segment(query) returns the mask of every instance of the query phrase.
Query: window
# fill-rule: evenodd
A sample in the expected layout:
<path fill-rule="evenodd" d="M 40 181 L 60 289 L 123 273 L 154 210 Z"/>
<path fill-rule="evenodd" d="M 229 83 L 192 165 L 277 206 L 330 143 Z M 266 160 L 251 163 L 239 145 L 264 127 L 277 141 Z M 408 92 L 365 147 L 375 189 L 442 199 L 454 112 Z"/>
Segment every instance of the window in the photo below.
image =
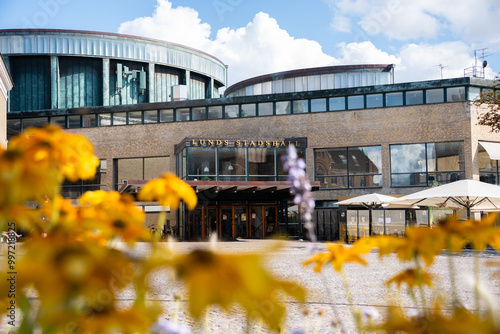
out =
<path fill-rule="evenodd" d="M 391 145 L 390 149 L 391 159 L 391 187 L 420 186 L 429 186 L 448 183 L 464 178 L 464 163 L 463 142 L 444 142 L 440 143 L 413 144 L 401 145 Z"/>
<path fill-rule="evenodd" d="M 305 113 L 309 112 L 308 104 L 308 100 L 296 100 L 294 101 L 293 102 L 293 112 L 294 114 L 301 113 Z"/>
<path fill-rule="evenodd" d="M 188 180 L 216 180 L 217 173 L 216 166 L 216 148 L 212 147 L 189 147 L 187 153 L 187 160 Z"/>
<path fill-rule="evenodd" d="M 69 116 L 68 117 L 68 128 L 80 128 L 81 126 L 81 116 L 79 115 L 71 115 Z"/>
<path fill-rule="evenodd" d="M 134 112 L 129 112 L 129 117 L 128 124 L 142 124 L 142 111 L 132 111 Z"/>
<path fill-rule="evenodd" d="M 98 126 L 102 127 L 103 126 L 110 126 L 111 124 L 111 114 L 105 113 L 101 114 L 98 114 Z"/>
<path fill-rule="evenodd" d="M 287 114 L 291 114 L 291 102 L 289 101 L 278 101 L 280 102 L 276 102 L 276 115 Z"/>
<path fill-rule="evenodd" d="M 329 110 L 332 111 L 346 110 L 345 101 L 345 97 L 335 97 L 329 99 Z"/>
<path fill-rule="evenodd" d="M 82 126 L 85 127 L 93 127 L 97 126 L 96 116 L 95 114 L 91 114 L 89 115 L 83 115 L 82 118 Z"/>
<path fill-rule="evenodd" d="M 87 180 L 80 180 L 73 182 L 65 181 L 62 186 L 61 191 L 63 197 L 68 198 L 75 199 L 77 198 L 87 191 L 106 190 L 104 183 L 104 178 L 107 171 L 107 167 L 106 160 L 102 159 L 96 169 L 96 173 L 93 179 Z"/>
<path fill-rule="evenodd" d="M 449 87 L 451 88 L 447 88 L 447 102 L 452 102 L 465 101 L 465 87 Z"/>
<path fill-rule="evenodd" d="M 481 89 L 478 87 L 469 87 L 468 90 L 468 96 L 469 94 L 468 100 L 473 101 L 478 98 L 480 97 Z"/>
<path fill-rule="evenodd" d="M 320 182 L 321 188 L 365 188 L 382 187 L 382 183 L 381 146 L 368 146 L 366 147 L 332 148 L 324 149 L 317 149 L 314 151 L 315 161 L 315 180 Z"/>
<path fill-rule="evenodd" d="M 161 110 L 160 111 L 160 122 L 173 122 L 174 120 L 174 110 L 172 109 L 163 109 Z"/>
<path fill-rule="evenodd" d="M 121 125 L 126 125 L 127 123 L 127 113 L 125 112 L 118 112 L 120 113 L 116 113 L 112 114 L 113 124 L 114 126 Z"/>
<path fill-rule="evenodd" d="M 444 89 L 440 88 L 438 89 L 430 89 L 426 90 L 426 103 L 440 103 L 444 102 Z"/>
<path fill-rule="evenodd" d="M 148 124 L 149 123 L 157 123 L 158 121 L 158 111 L 156 110 L 146 110 L 148 111 L 144 111 L 144 123 Z"/>
<path fill-rule="evenodd" d="M 258 106 L 258 112 L 259 116 L 266 116 L 273 115 L 273 103 L 271 102 L 265 102 L 263 103 L 259 103 Z"/>
<path fill-rule="evenodd" d="M 247 148 L 219 148 L 219 180 L 224 181 L 246 181 L 247 177 L 247 161 L 246 156 Z"/>
<path fill-rule="evenodd" d="M 334 75 L 332 74 L 322 74 L 321 77 L 321 88 L 322 90 L 329 89 L 333 89 L 334 87 Z"/>
<path fill-rule="evenodd" d="M 326 107 L 326 99 L 312 99 L 311 102 L 311 112 L 322 112 L 327 110 Z"/>
<path fill-rule="evenodd" d="M 238 118 L 239 116 L 239 105 L 227 105 L 224 107 L 225 113 L 225 118 Z"/>
<path fill-rule="evenodd" d="M 39 128 L 45 126 L 48 122 L 48 118 L 46 117 L 44 118 L 26 118 L 22 120 L 23 128 L 25 130 L 30 127 L 35 127 Z"/>
<path fill-rule="evenodd" d="M 60 126 L 62 128 L 66 128 L 66 117 L 64 116 L 55 116 L 50 118 L 50 123 L 52 124 L 56 124 Z"/>
<path fill-rule="evenodd" d="M 283 80 L 274 80 L 276 81 L 272 81 L 272 92 L 273 94 L 282 93 L 283 91 Z"/>
<path fill-rule="evenodd" d="M 367 108 L 376 108 L 383 107 L 383 94 L 368 94 L 370 95 L 366 95 L 366 100 Z"/>
<path fill-rule="evenodd" d="M 403 93 L 401 92 L 397 92 L 393 93 L 386 93 L 385 99 L 386 105 L 387 107 L 396 106 L 402 106 L 403 104 Z"/>
<path fill-rule="evenodd" d="M 320 75 L 312 75 L 307 77 L 307 86 L 309 91 L 316 90 L 320 90 L 321 88 L 321 79 Z"/>
<path fill-rule="evenodd" d="M 499 167 L 498 160 L 491 159 L 488 153 L 481 144 L 478 147 L 479 172 L 480 181 L 493 184 L 499 185 L 499 177 L 500 172 Z"/>
<path fill-rule="evenodd" d="M 356 95 L 354 96 L 348 96 L 348 109 L 363 109 L 364 107 L 364 96 L 362 95 Z"/>
<path fill-rule="evenodd" d="M 190 112 L 189 108 L 179 108 L 181 109 L 176 109 L 176 121 L 189 121 L 190 119 Z"/>
<path fill-rule="evenodd" d="M 205 120 L 207 117 L 206 112 L 206 108 L 204 107 L 196 107 L 192 108 L 192 120 L 196 121 L 197 120 Z"/>
<path fill-rule="evenodd" d="M 208 109 L 208 119 L 220 119 L 223 117 L 222 106 L 210 106 Z"/>
<path fill-rule="evenodd" d="M 414 105 L 423 104 L 423 92 L 422 90 L 419 90 L 415 91 L 407 91 L 406 94 L 406 105 Z"/>
<path fill-rule="evenodd" d="M 245 104 L 241 105 L 241 116 L 244 117 L 252 117 L 256 116 L 256 105 L 254 104 Z"/>
<path fill-rule="evenodd" d="M 248 148 L 248 159 L 249 181 L 274 181 L 276 173 L 275 166 L 275 148 Z"/>
<path fill-rule="evenodd" d="M 129 180 L 148 180 L 159 177 L 165 172 L 170 171 L 170 157 L 156 157 L 132 158 L 114 159 L 115 176 L 114 185 L 116 191 Z"/>

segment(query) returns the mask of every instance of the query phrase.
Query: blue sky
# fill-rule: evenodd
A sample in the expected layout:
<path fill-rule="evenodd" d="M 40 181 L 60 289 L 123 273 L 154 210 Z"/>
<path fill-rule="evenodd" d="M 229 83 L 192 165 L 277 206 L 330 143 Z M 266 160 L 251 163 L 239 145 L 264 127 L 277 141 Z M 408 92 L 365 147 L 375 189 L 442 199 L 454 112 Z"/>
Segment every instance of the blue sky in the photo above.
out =
<path fill-rule="evenodd" d="M 493 78 L 500 70 L 500 2 L 496 0 L 313 0 L 306 1 L 218 0 L 16 0 L 0 0 L 0 29 L 21 28 L 51 28 L 117 32 L 161 39 L 190 46 L 210 53 L 229 65 L 229 84 L 257 75 L 298 68 L 346 64 L 377 63 L 396 63 L 396 82 L 439 79 L 442 73 L 444 78 L 463 76 L 464 68 L 472 66 L 474 62 L 473 50 L 486 48 L 485 53 L 489 65 L 486 70 L 486 77 Z"/>

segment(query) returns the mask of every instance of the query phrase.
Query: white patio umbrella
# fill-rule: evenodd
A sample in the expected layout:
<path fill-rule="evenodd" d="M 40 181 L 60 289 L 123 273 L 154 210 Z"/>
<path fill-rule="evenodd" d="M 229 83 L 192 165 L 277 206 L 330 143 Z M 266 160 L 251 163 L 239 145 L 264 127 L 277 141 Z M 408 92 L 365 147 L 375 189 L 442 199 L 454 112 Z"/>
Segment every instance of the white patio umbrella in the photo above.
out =
<path fill-rule="evenodd" d="M 389 207 L 393 205 L 423 206 L 440 207 L 445 207 L 453 209 L 466 209 L 468 219 L 470 215 L 471 210 L 481 211 L 500 210 L 500 186 L 490 184 L 484 182 L 467 179 L 444 184 L 440 186 L 434 187 L 398 198 L 391 201 Z"/>
<path fill-rule="evenodd" d="M 369 235 L 373 234 L 372 210 L 376 208 L 380 208 L 384 204 L 390 202 L 396 198 L 394 197 L 376 193 L 371 193 L 373 194 L 362 195 L 338 202 L 336 203 L 339 205 L 355 205 L 362 206 L 369 209 Z"/>

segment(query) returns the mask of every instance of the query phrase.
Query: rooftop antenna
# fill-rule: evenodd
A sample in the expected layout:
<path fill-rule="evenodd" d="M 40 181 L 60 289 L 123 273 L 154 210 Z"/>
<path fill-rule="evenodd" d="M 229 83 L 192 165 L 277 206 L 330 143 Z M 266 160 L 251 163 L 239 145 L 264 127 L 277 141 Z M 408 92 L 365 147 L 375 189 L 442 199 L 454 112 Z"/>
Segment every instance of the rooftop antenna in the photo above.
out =
<path fill-rule="evenodd" d="M 434 66 L 440 67 L 441 77 L 442 80 L 443 78 L 443 68 L 448 67 L 449 66 L 445 66 L 441 64 L 436 65 Z"/>
<path fill-rule="evenodd" d="M 484 69 L 488 66 L 488 62 L 484 59 L 492 54 L 485 54 L 485 50 L 487 50 L 487 48 L 483 48 L 481 49 L 475 49 L 474 52 L 474 65 L 471 67 L 464 69 L 464 76 L 468 76 L 485 78 L 485 73 Z M 479 57 L 480 65 L 478 65 L 478 64 L 478 59 Z"/>

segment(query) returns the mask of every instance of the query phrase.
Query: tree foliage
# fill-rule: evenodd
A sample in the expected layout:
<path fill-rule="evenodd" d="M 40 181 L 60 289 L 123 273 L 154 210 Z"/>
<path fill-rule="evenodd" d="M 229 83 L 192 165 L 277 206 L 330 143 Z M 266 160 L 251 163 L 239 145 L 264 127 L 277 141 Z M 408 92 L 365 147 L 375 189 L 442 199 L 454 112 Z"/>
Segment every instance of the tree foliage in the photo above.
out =
<path fill-rule="evenodd" d="M 500 79 L 498 76 L 495 81 L 491 86 L 492 88 L 487 90 L 483 90 L 480 96 L 474 102 L 476 106 L 487 105 L 488 110 L 482 113 L 478 117 L 478 125 L 485 125 L 491 128 L 491 132 L 500 132 Z"/>

